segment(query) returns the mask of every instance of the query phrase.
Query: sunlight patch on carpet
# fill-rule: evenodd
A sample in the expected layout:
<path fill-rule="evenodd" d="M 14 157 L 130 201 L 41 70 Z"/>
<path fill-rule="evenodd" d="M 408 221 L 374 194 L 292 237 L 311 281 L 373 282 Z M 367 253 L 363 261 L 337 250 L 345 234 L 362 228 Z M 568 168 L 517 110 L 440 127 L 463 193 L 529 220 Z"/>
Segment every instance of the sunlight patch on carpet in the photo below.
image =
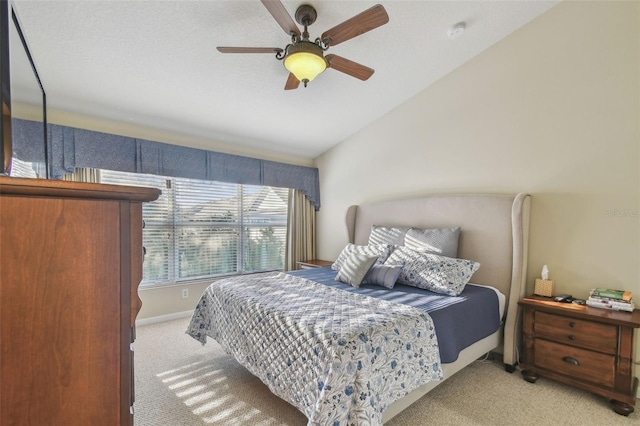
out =
<path fill-rule="evenodd" d="M 251 407 L 245 401 L 240 401 L 228 392 L 228 379 L 223 373 L 221 369 L 216 369 L 212 365 L 201 362 L 197 362 L 156 374 L 156 377 L 190 409 L 192 413 L 198 416 L 207 424 L 217 424 L 240 420 L 245 423 L 259 424 L 261 411 Z"/>
<path fill-rule="evenodd" d="M 173 374 L 179 371 L 181 371 L 187 369 L 191 369 L 193 366 L 205 364 L 201 361 L 197 362 L 187 365 L 176 368 L 160 373 L 157 374 L 158 378 L 159 377 L 166 375 Z"/>
<path fill-rule="evenodd" d="M 227 404 L 232 401 L 232 396 L 223 396 L 216 399 L 208 401 L 197 407 L 192 410 L 193 413 L 199 416 L 202 416 L 213 410 L 219 411 L 218 409 L 222 406 Z M 227 410 L 225 409 L 223 412 Z"/>
<path fill-rule="evenodd" d="M 184 398 L 194 394 L 202 390 L 207 388 L 207 386 L 203 385 L 197 385 L 180 392 L 176 392 L 176 396 L 180 398 Z"/>

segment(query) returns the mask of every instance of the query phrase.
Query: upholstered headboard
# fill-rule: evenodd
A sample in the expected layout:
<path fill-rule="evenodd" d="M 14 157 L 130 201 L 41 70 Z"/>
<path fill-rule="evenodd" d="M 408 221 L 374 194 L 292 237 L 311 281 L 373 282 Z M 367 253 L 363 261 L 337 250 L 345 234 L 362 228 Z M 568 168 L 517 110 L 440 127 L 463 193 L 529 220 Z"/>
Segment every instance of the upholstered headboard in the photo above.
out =
<path fill-rule="evenodd" d="M 530 196 L 522 193 L 517 195 L 461 194 L 427 195 L 422 197 L 381 201 L 350 207 L 347 212 L 346 222 L 350 242 L 361 245 L 367 244 L 372 225 L 389 226 L 408 226 L 420 228 L 439 228 L 460 226 L 461 230 L 458 247 L 458 257 L 480 262 L 481 266 L 471 279 L 472 283 L 490 285 L 497 288 L 507 297 L 504 321 L 504 364 L 513 365 L 517 362 L 517 347 L 521 339 L 518 323 L 518 302 L 525 294 L 530 205 Z"/>

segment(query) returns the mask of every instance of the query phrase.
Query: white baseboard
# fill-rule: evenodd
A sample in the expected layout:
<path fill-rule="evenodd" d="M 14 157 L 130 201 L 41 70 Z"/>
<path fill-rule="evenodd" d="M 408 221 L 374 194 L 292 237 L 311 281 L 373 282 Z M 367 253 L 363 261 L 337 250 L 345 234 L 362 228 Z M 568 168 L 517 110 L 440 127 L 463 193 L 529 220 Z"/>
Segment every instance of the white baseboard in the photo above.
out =
<path fill-rule="evenodd" d="M 152 317 L 140 319 L 137 319 L 135 323 L 137 327 L 140 326 L 163 322 L 177 319 L 190 317 L 194 311 L 191 310 L 169 314 Z"/>

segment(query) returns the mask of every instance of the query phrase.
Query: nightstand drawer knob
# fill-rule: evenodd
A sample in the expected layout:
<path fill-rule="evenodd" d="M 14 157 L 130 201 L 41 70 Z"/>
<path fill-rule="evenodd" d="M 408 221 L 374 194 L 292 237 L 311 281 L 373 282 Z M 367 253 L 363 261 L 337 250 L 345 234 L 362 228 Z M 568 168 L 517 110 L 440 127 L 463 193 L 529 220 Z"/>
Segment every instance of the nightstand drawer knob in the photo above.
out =
<path fill-rule="evenodd" d="M 566 356 L 562 358 L 562 361 L 579 367 L 580 363 L 577 359 L 567 356 Z"/>
<path fill-rule="evenodd" d="M 576 324 L 573 322 L 569 322 L 569 327 L 574 328 Z"/>
<path fill-rule="evenodd" d="M 573 341 L 574 340 L 577 338 L 573 335 L 569 335 L 568 338 L 568 339 Z"/>

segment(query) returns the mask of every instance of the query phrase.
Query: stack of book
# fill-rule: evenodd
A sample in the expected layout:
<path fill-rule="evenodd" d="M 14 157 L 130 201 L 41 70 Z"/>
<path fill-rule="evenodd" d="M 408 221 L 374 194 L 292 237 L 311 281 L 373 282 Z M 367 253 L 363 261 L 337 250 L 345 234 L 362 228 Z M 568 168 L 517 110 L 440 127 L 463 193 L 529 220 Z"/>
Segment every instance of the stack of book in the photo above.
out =
<path fill-rule="evenodd" d="M 632 297 L 632 293 L 629 291 L 609 289 L 599 288 L 595 288 L 590 291 L 590 296 L 586 302 L 587 306 L 615 310 L 631 312 L 634 310 L 634 303 Z"/>

